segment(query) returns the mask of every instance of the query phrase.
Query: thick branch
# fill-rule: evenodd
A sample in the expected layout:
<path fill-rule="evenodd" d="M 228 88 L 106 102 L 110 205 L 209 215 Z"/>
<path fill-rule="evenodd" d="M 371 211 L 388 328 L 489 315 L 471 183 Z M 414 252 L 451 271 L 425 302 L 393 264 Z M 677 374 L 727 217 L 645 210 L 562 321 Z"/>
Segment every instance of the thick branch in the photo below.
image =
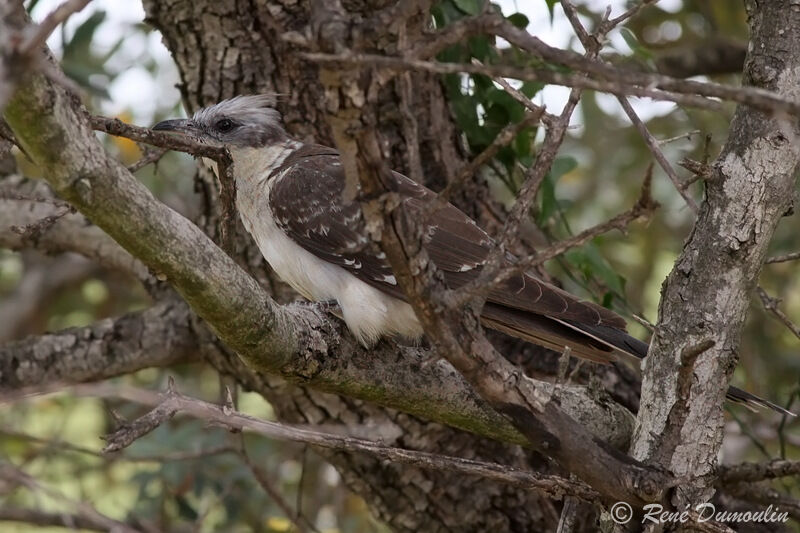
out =
<path fill-rule="evenodd" d="M 165 366 L 198 356 L 199 346 L 190 324 L 191 314 L 184 302 L 170 301 L 160 303 L 147 310 L 126 315 L 116 319 L 105 319 L 85 328 L 72 328 L 55 333 L 32 337 L 0 346 L 0 389 L 4 391 L 56 383 L 76 383 L 92 380 L 99 380 L 136 371 L 153 366 Z"/>
<path fill-rule="evenodd" d="M 776 459 L 765 463 L 746 463 L 730 466 L 720 467 L 718 474 L 718 483 L 723 485 L 731 483 L 746 482 L 754 482 L 788 476 L 796 476 L 800 475 L 800 461 Z"/>

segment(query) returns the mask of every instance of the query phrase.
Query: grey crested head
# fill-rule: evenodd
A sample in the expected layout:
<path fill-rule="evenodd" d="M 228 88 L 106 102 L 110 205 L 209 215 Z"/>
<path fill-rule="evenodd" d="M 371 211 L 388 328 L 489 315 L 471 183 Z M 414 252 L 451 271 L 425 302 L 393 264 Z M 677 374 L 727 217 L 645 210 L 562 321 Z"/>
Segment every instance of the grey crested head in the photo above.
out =
<path fill-rule="evenodd" d="M 280 113 L 275 109 L 276 98 L 271 94 L 237 96 L 199 110 L 189 119 L 178 119 L 162 121 L 154 126 L 153 130 L 173 131 L 191 136 L 203 142 L 235 147 L 260 147 L 275 144 L 286 139 L 287 135 L 282 126 Z"/>

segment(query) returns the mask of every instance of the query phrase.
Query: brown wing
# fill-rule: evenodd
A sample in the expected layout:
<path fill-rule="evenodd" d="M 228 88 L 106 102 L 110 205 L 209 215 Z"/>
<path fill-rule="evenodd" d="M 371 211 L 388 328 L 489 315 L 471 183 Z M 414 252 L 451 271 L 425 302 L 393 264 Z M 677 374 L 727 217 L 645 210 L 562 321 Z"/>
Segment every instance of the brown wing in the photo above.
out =
<path fill-rule="evenodd" d="M 341 200 L 345 179 L 340 160 L 329 148 L 308 147 L 289 156 L 273 174 L 269 203 L 277 223 L 291 238 L 314 255 L 343 268 L 369 284 L 395 297 L 405 299 L 382 252 L 368 238 L 358 202 L 342 205 Z M 591 303 L 582 301 L 566 292 L 527 274 L 519 274 L 507 280 L 489 294 L 483 317 L 486 325 L 558 350 L 569 343 L 577 354 L 595 360 L 609 361 L 616 358 L 615 353 L 626 349 L 623 345 L 583 330 L 582 326 L 598 326 L 624 334 L 625 321 L 611 311 Z M 432 213 L 425 224 L 425 247 L 432 261 L 443 273 L 448 286 L 457 288 L 476 278 L 493 246 L 493 240 L 468 217 L 454 206 L 447 204 Z M 393 187 L 402 199 L 402 208 L 413 216 L 420 214 L 429 201 L 435 198 L 434 192 L 395 172 Z"/>
<path fill-rule="evenodd" d="M 343 169 L 336 151 L 328 148 L 311 145 L 294 152 L 272 173 L 269 199 L 270 207 L 276 222 L 287 235 L 305 249 L 321 259 L 344 268 L 360 279 L 399 299 L 404 297 L 403 291 L 397 284 L 390 266 L 385 260 L 385 256 L 368 236 L 358 202 L 342 205 L 341 201 L 344 183 Z"/>
<path fill-rule="evenodd" d="M 427 231 L 422 232 L 426 237 L 426 249 L 431 259 L 440 270 L 444 271 L 446 281 L 451 288 L 457 288 L 475 279 L 494 244 L 491 238 L 460 210 L 450 204 L 446 204 L 429 218 Z M 511 277 L 490 293 L 487 301 L 516 309 L 583 324 L 609 326 L 624 330 L 626 326 L 624 319 L 607 309 L 589 302 L 582 301 L 570 294 L 527 273 L 523 273 Z M 422 213 L 426 204 L 435 197 L 435 193 L 400 174 L 394 173 L 397 190 L 405 197 L 404 206 L 411 214 Z"/>

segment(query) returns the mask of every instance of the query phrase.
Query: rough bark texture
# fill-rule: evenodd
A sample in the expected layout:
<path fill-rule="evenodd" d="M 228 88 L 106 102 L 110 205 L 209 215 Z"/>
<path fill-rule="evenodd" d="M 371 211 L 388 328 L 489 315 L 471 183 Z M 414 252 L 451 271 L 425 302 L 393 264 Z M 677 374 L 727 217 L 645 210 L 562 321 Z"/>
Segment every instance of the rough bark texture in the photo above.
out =
<path fill-rule="evenodd" d="M 657 328 L 648 357 L 633 454 L 637 458 L 664 466 L 676 475 L 694 479 L 679 489 L 672 501 L 677 505 L 702 502 L 709 496 L 709 480 L 701 478 L 713 471 L 722 438 L 724 392 L 737 361 L 737 350 L 748 304 L 776 225 L 791 205 L 800 153 L 800 131 L 796 118 L 769 115 L 740 105 L 733 120 L 726 145 L 714 165 L 714 174 L 707 184 L 707 195 L 695 227 L 663 288 Z M 744 84 L 767 89 L 797 100 L 800 92 L 800 10 L 795 1 L 747 2 L 752 36 L 744 73 Z"/>
<path fill-rule="evenodd" d="M 145 311 L 132 313 L 116 319 L 105 319 L 87 327 L 70 329 L 5 344 L 0 351 L 0 382 L 4 391 L 44 384 L 75 383 L 87 380 L 96 380 L 129 373 L 151 366 L 165 366 L 196 357 L 202 352 L 198 336 L 193 333 L 190 309 L 181 300 L 160 302 Z"/>

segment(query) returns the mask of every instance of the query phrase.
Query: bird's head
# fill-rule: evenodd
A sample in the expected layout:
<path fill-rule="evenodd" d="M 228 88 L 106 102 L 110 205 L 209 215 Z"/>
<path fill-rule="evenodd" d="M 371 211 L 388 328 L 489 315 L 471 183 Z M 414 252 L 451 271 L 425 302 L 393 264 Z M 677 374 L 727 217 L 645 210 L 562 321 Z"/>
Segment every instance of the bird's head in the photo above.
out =
<path fill-rule="evenodd" d="M 160 122 L 151 128 L 155 130 L 168 131 L 189 136 L 201 142 L 213 145 L 220 145 L 231 148 L 258 148 L 275 144 L 286 139 L 287 135 L 281 124 L 280 113 L 274 108 L 276 96 L 265 94 L 256 95 L 238 96 L 199 110 L 189 119 L 173 119 Z"/>

